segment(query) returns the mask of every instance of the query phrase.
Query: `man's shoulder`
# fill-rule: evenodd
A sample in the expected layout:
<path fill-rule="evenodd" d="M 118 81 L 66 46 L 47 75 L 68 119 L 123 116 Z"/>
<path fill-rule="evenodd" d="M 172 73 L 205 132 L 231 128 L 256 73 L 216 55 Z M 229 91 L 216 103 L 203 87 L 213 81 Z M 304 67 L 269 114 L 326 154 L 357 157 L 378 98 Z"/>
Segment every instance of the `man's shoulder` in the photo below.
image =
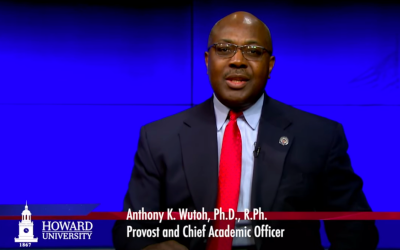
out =
<path fill-rule="evenodd" d="M 144 126 L 146 130 L 147 131 L 163 133 L 169 133 L 174 132 L 179 130 L 186 120 L 190 119 L 190 117 L 196 116 L 205 112 L 205 106 L 209 106 L 211 100 L 209 99 L 204 102 L 193 107 L 191 107 L 178 113 L 174 114 L 158 120 L 152 122 L 145 125 Z"/>
<path fill-rule="evenodd" d="M 315 129 L 317 128 L 325 130 L 331 130 L 337 127 L 339 123 L 336 121 L 320 115 L 305 111 L 300 108 L 294 107 L 292 106 L 271 98 L 270 102 L 272 102 L 274 106 L 279 107 L 281 113 L 291 121 L 294 125 L 299 126 L 303 128 Z"/>
<path fill-rule="evenodd" d="M 275 109 L 278 109 L 281 114 L 292 122 L 295 127 L 306 130 L 326 132 L 336 129 L 339 123 L 338 122 L 320 115 L 305 111 L 301 109 L 279 101 L 269 97 L 269 101 Z M 184 124 L 185 121 L 197 116 L 204 114 L 206 112 L 213 112 L 209 107 L 212 102 L 210 98 L 204 102 L 200 104 L 170 116 L 158 120 L 147 124 L 144 126 L 147 132 L 158 134 L 176 134 Z"/>

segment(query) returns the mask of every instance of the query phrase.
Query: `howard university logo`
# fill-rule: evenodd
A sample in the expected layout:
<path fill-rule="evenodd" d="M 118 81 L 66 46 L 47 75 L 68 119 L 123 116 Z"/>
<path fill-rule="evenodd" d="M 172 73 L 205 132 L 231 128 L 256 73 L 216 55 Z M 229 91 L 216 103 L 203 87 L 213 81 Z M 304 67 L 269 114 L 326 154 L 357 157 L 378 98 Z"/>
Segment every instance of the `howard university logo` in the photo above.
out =
<path fill-rule="evenodd" d="M 28 206 L 26 202 L 25 210 L 23 210 L 22 215 L 22 219 L 19 223 L 19 233 L 18 238 L 14 238 L 16 243 L 20 243 L 20 247 L 30 247 L 32 242 L 38 242 L 38 238 L 35 238 L 33 232 L 33 223 L 31 220 L 31 213 L 28 209 Z"/>

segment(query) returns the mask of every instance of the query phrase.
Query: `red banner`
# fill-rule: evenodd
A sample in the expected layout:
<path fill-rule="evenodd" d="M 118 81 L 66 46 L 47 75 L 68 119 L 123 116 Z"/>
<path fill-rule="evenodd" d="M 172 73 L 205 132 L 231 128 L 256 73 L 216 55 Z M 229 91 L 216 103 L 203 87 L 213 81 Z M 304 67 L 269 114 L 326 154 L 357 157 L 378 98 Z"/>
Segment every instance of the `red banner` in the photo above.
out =
<path fill-rule="evenodd" d="M 252 212 L 246 213 L 242 212 L 238 212 L 230 214 L 228 212 L 224 213 L 204 212 L 186 212 L 188 213 L 172 212 L 168 213 L 167 211 L 161 212 L 150 212 L 132 211 L 131 213 L 125 212 L 92 212 L 87 215 L 77 216 L 32 216 L 32 220 L 128 220 L 199 220 L 227 220 L 231 219 L 250 220 L 400 220 L 400 212 Z M 0 220 L 21 220 L 21 216 L 0 216 Z"/>

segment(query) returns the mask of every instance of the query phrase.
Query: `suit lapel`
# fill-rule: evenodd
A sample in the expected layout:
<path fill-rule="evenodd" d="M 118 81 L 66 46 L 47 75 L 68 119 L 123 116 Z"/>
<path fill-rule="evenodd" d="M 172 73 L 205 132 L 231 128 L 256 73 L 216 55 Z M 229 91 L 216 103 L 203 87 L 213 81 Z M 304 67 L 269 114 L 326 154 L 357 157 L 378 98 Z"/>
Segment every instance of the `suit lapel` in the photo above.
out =
<path fill-rule="evenodd" d="M 213 211 L 216 204 L 218 185 L 218 155 L 216 122 L 212 98 L 194 108 L 198 109 L 189 117 L 185 121 L 179 135 L 182 151 L 183 165 L 189 188 L 196 210 L 201 210 L 202 206 L 207 211 Z M 295 137 L 286 129 L 290 126 L 291 122 L 284 114 L 279 103 L 269 97 L 265 93 L 265 98 L 261 115 L 257 140 L 257 146 L 261 148 L 259 154 L 254 160 L 254 167 L 251 198 L 251 204 L 253 208 L 261 207 L 263 211 L 271 211 L 272 207 L 281 177 L 286 156 Z M 289 141 L 288 145 L 284 146 L 279 143 L 280 138 L 286 136 Z"/>
<path fill-rule="evenodd" d="M 261 207 L 261 211 L 271 211 L 272 207 L 279 185 L 287 153 L 293 143 L 294 136 L 285 128 L 290 127 L 291 121 L 284 116 L 284 112 L 280 110 L 281 105 L 276 101 L 270 98 L 265 93 L 265 98 L 261 115 L 257 140 L 257 146 L 260 147 L 260 152 L 258 156 L 254 158 L 254 166 L 251 199 L 251 204 L 253 208 L 257 208 Z M 289 144 L 284 146 L 279 143 L 281 137 L 288 137 Z M 261 250 L 262 238 L 255 238 L 256 248 Z M 258 221 L 252 221 L 253 228 L 257 225 Z"/>
<path fill-rule="evenodd" d="M 189 188 L 196 210 L 201 210 L 203 206 L 206 211 L 213 211 L 216 204 L 218 183 L 218 158 L 217 135 L 216 121 L 215 116 L 212 97 L 209 100 L 195 107 L 196 111 L 185 121 L 179 135 L 182 151 L 183 165 Z"/>
<path fill-rule="evenodd" d="M 281 110 L 278 102 L 265 95 L 265 97 L 260 121 L 257 142 L 259 148 L 260 146 L 260 153 L 254 160 L 254 167 L 252 189 L 252 207 L 257 208 L 261 207 L 263 211 L 271 211 L 275 197 L 280 181 L 286 156 L 293 142 L 294 136 L 286 129 L 292 122 L 286 118 Z M 288 145 L 282 145 L 279 143 L 281 137 L 287 137 L 289 142 Z"/>

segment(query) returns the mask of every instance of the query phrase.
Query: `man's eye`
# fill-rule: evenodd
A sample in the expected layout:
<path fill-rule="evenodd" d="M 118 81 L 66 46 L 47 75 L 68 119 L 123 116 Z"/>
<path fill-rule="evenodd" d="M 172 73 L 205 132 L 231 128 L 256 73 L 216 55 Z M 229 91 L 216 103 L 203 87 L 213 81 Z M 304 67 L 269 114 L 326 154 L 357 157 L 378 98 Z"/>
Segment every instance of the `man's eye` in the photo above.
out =
<path fill-rule="evenodd" d="M 258 48 L 249 48 L 247 51 L 247 53 L 254 55 L 261 55 L 262 53 L 262 49 Z"/>
<path fill-rule="evenodd" d="M 227 47 L 219 47 L 218 50 L 220 52 L 230 52 L 231 50 L 231 48 Z"/>

